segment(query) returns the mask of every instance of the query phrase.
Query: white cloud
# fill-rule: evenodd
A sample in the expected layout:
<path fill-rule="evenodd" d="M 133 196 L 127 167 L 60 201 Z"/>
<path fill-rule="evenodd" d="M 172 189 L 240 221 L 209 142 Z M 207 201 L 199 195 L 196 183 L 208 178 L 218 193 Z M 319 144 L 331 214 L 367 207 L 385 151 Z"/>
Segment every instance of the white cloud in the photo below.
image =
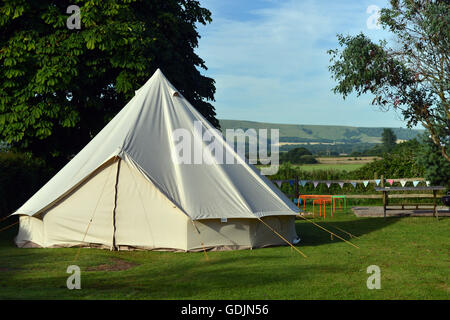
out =
<path fill-rule="evenodd" d="M 382 122 L 390 126 L 400 126 L 401 124 L 392 113 L 380 114 L 369 106 L 370 97 L 355 98 L 351 97 L 344 101 L 330 91 L 334 84 L 328 70 L 329 58 L 326 50 L 337 47 L 336 33 L 355 34 L 362 31 L 370 35 L 375 34 L 382 38 L 386 33 L 366 29 L 367 6 L 371 4 L 384 5 L 378 1 L 273 1 L 268 1 L 266 7 L 257 6 L 258 8 L 245 7 L 246 12 L 240 12 L 239 18 L 233 18 L 233 14 L 221 15 L 225 5 L 233 2 L 203 1 L 202 5 L 210 9 L 213 14 L 213 23 L 199 29 L 202 36 L 197 52 L 205 60 L 209 70 L 207 74 L 215 79 L 217 89 L 215 105 L 219 118 L 242 119 L 272 122 L 377 126 Z"/>

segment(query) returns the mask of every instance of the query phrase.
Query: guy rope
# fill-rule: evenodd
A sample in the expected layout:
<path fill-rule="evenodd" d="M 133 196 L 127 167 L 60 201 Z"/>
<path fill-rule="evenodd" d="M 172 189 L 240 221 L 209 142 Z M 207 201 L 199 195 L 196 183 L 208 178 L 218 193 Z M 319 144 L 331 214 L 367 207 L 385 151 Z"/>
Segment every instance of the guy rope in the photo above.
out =
<path fill-rule="evenodd" d="M 19 221 L 17 221 L 13 223 L 1 229 L 0 228 L 0 232 L 1 232 L 8 229 L 13 226 L 19 223 Z"/>
<path fill-rule="evenodd" d="M 209 261 L 209 257 L 208 257 L 206 249 L 202 240 L 201 239 L 201 235 L 199 230 L 196 225 L 194 220 L 191 220 L 193 224 L 193 225 L 197 232 L 200 240 L 201 246 L 202 246 L 205 257 L 206 260 Z"/>
<path fill-rule="evenodd" d="M 296 215 L 299 217 L 313 224 L 323 230 L 329 233 L 333 236 L 335 236 L 340 239 L 354 247 L 360 249 L 359 247 L 352 243 L 348 241 L 336 234 L 330 231 L 316 223 L 307 219 L 304 217 L 300 215 Z"/>
<path fill-rule="evenodd" d="M 306 258 L 307 256 L 297 248 L 294 246 L 287 240 L 282 236 L 275 230 L 266 223 L 261 219 L 258 216 L 258 220 L 260 221 L 267 227 L 283 240 L 294 249 L 299 253 Z"/>

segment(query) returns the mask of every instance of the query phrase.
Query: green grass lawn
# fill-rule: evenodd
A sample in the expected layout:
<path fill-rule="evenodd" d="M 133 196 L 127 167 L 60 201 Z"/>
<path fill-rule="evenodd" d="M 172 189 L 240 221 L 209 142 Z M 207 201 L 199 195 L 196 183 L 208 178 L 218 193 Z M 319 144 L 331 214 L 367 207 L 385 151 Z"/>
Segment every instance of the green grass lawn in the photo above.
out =
<path fill-rule="evenodd" d="M 289 247 L 279 247 L 241 251 L 209 252 L 207 261 L 203 253 L 183 253 L 139 251 L 131 252 L 114 252 L 96 249 L 81 249 L 78 261 L 74 261 L 78 249 L 19 249 L 14 246 L 12 240 L 16 230 L 10 230 L 0 233 L 0 299 L 258 299 L 446 299 L 450 298 L 449 281 L 450 220 L 446 218 L 437 219 L 431 217 L 387 218 L 357 218 L 348 211 L 325 221 L 315 218 L 316 222 L 344 237 L 335 227 L 347 230 L 360 238 L 351 240 L 361 248 L 357 249 L 337 239 L 331 240 L 328 234 L 306 221 L 297 221 L 296 227 L 302 240 L 298 247 L 309 257 L 305 258 Z M 81 290 L 70 290 L 66 289 L 67 267 L 73 263 L 81 267 Z M 368 265 L 378 265 L 381 269 L 381 290 L 369 290 L 366 286 Z M 118 265 L 128 265 L 129 269 L 118 271 L 106 271 Z"/>

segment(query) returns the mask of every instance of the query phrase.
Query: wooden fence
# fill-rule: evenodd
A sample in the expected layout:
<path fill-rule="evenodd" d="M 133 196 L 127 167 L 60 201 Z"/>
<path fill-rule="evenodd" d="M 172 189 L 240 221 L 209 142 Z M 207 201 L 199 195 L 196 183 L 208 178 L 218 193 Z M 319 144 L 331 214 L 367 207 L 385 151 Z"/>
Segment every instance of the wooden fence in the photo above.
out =
<path fill-rule="evenodd" d="M 321 183 L 329 184 L 350 183 L 375 183 L 379 182 L 380 187 L 384 187 L 386 185 L 386 181 L 391 180 L 393 183 L 398 182 L 408 182 L 417 181 L 422 182 L 426 180 L 423 178 L 408 178 L 386 179 L 381 175 L 380 179 L 353 180 L 313 180 L 307 179 L 307 180 L 295 178 L 293 179 L 281 179 L 275 180 L 282 183 L 289 183 L 293 185 L 295 190 L 295 194 L 286 194 L 287 197 L 296 199 L 300 196 L 299 189 L 299 182 L 304 181 L 312 182 L 320 184 Z M 433 194 L 417 193 L 419 194 L 404 193 L 400 194 L 390 194 L 389 197 L 392 198 L 398 198 L 402 199 L 409 198 L 429 198 L 433 197 Z M 350 194 L 346 195 L 346 199 L 383 199 L 383 195 L 381 193 L 377 194 Z M 440 197 L 444 195 L 438 195 Z"/>

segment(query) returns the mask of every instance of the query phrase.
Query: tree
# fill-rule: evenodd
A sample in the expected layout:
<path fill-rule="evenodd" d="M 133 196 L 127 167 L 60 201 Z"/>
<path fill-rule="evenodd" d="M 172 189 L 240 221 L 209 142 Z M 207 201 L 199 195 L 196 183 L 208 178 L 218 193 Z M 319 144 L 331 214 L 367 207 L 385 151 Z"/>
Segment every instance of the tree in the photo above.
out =
<path fill-rule="evenodd" d="M 5 142 L 1 141 L 0 142 L 0 152 L 6 151 L 8 148 L 8 146 Z"/>
<path fill-rule="evenodd" d="M 382 9 L 380 15 L 380 25 L 394 34 L 396 44 L 392 48 L 387 46 L 387 41 L 380 41 L 377 45 L 363 34 L 352 36 L 338 35 L 339 45 L 344 49 L 329 50 L 332 64 L 329 68 L 333 77 L 338 83 L 333 91 L 345 97 L 354 91 L 359 95 L 369 93 L 376 95 L 371 103 L 385 110 L 392 108 L 400 110 L 409 128 L 420 123 L 429 131 L 433 142 L 440 150 L 443 157 L 450 162 L 450 152 L 447 147 L 450 136 L 450 113 L 449 102 L 450 78 L 449 74 L 450 66 L 449 50 L 450 46 L 450 4 L 448 0 L 390 0 L 390 8 Z"/>
<path fill-rule="evenodd" d="M 295 164 L 306 164 L 317 163 L 317 160 L 313 157 L 311 152 L 308 149 L 301 147 L 297 148 L 292 149 L 285 153 L 280 154 L 280 161 L 283 162 L 289 162 Z"/>
<path fill-rule="evenodd" d="M 384 128 L 386 129 L 383 129 L 382 138 L 382 142 L 384 151 L 387 152 L 391 151 L 396 145 L 396 142 L 397 138 L 393 130 L 388 128 Z"/>
<path fill-rule="evenodd" d="M 39 159 L 34 159 L 22 153 L 19 154 L 11 152 L 0 152 L 0 194 L 2 195 L 0 198 L 0 218 L 8 215 L 16 210 L 36 192 L 40 189 L 45 182 L 51 177 L 51 170 Z M 13 184 L 15 186 L 20 186 L 20 192 L 17 191 L 17 188 L 12 188 Z"/>
<path fill-rule="evenodd" d="M 416 161 L 421 148 L 420 143 L 415 139 L 413 139 L 408 141 L 397 144 L 389 153 L 385 153 L 382 159 L 371 162 L 365 165 L 359 169 L 352 172 L 352 179 L 365 179 L 372 178 L 375 173 L 379 175 L 383 174 L 385 176 L 393 178 L 407 178 L 420 177 L 424 176 L 424 172 L 425 168 L 419 163 Z M 444 162 L 447 161 L 441 157 Z"/>
<path fill-rule="evenodd" d="M 426 179 L 430 181 L 434 185 L 441 185 L 450 188 L 450 163 L 440 156 L 440 148 L 434 144 L 431 138 L 429 133 L 425 133 L 420 139 L 421 147 L 417 157 L 417 161 L 420 165 L 424 167 L 424 175 Z"/>
<path fill-rule="evenodd" d="M 72 155 L 77 153 L 126 103 L 154 72 L 159 67 L 168 78 L 193 105 L 215 126 L 219 126 L 213 106 L 207 101 L 214 101 L 215 88 L 213 79 L 202 76 L 198 68 L 206 69 L 205 63 L 194 51 L 198 44 L 199 35 L 196 28 L 197 23 L 205 24 L 211 21 L 211 13 L 194 0 L 90 0 L 57 1 L 47 0 L 34 1 L 16 0 L 5 0 L 0 6 L 0 80 L 0 140 L 5 140 L 13 149 L 29 152 L 52 163 L 63 164 Z M 69 29 L 66 24 L 70 14 L 66 13 L 70 4 L 79 5 L 81 18 L 80 29 Z"/>

